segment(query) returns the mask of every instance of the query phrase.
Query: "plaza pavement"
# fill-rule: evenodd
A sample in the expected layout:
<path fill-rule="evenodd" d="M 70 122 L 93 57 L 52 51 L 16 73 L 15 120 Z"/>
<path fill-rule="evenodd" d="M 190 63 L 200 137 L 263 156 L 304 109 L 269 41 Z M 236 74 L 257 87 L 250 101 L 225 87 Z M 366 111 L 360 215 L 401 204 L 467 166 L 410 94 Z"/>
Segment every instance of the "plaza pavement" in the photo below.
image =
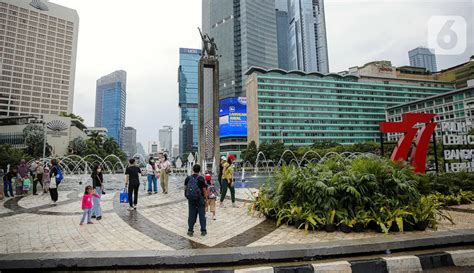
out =
<path fill-rule="evenodd" d="M 155 250 L 163 251 L 170 250 L 201 249 L 235 247 L 256 247 L 278 245 L 313 244 L 361 239 L 369 241 L 379 238 L 395 238 L 399 233 L 382 234 L 370 231 L 361 233 L 346 233 L 307 232 L 286 226 L 275 227 L 275 223 L 257 215 L 250 214 L 248 209 L 253 189 L 237 189 L 237 208 L 230 207 L 230 200 L 226 200 L 227 204 L 226 208 L 217 208 L 217 221 L 207 217 L 208 235 L 202 238 L 197 231 L 194 237 L 187 237 L 187 203 L 183 193 L 183 177 L 171 177 L 170 182 L 170 190 L 168 196 L 163 193 L 148 195 L 141 186 L 138 209 L 132 212 L 126 211 L 127 205 L 118 203 L 118 192 L 108 192 L 102 199 L 103 219 L 91 225 L 78 226 L 81 216 L 81 192 L 67 191 L 60 191 L 58 205 L 51 205 L 49 194 L 34 196 L 30 195 L 20 198 L 8 198 L 0 202 L 0 254 L 32 253 L 112 251 Z M 464 205 L 449 211 L 457 225 L 442 221 L 437 231 L 429 230 L 422 232 L 407 232 L 402 235 L 414 239 L 422 237 L 427 238 L 441 231 L 474 230 L 474 205 Z M 199 231 L 198 222 L 194 230 Z"/>

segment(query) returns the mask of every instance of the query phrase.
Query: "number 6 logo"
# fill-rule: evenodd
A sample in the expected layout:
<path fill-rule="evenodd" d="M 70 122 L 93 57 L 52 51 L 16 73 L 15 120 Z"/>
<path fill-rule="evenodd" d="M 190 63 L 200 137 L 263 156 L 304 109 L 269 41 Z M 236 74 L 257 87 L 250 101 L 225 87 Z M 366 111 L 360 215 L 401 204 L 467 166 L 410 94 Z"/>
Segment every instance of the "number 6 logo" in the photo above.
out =
<path fill-rule="evenodd" d="M 428 23 L 428 47 L 434 50 L 434 53 L 438 55 L 456 55 L 464 53 L 467 47 L 467 24 L 465 19 L 461 16 L 432 16 Z"/>
<path fill-rule="evenodd" d="M 391 160 L 396 161 L 408 161 L 409 152 L 413 141 L 416 137 L 415 145 L 412 150 L 410 158 L 411 160 L 411 164 L 418 173 L 426 173 L 426 159 L 430 141 L 430 139 L 438 123 L 432 121 L 436 114 L 414 113 L 406 113 L 402 115 L 402 122 L 380 122 L 380 131 L 383 133 L 403 133 L 404 135 L 400 139 L 391 156 Z M 424 125 L 421 129 L 413 127 L 419 123 L 423 123 Z"/>

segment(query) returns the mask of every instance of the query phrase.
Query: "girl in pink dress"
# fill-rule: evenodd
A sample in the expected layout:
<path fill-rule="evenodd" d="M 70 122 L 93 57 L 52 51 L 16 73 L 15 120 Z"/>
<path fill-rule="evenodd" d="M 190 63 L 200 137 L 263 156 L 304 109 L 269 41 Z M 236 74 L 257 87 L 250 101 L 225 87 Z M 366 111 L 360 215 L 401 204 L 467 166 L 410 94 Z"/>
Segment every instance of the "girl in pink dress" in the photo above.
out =
<path fill-rule="evenodd" d="M 82 201 L 82 207 L 83 213 L 80 225 L 83 225 L 84 221 L 87 215 L 87 224 L 93 224 L 92 220 L 91 219 L 93 207 L 93 203 L 92 199 L 93 197 L 100 198 L 100 197 L 90 185 L 86 186 L 84 195 Z"/>

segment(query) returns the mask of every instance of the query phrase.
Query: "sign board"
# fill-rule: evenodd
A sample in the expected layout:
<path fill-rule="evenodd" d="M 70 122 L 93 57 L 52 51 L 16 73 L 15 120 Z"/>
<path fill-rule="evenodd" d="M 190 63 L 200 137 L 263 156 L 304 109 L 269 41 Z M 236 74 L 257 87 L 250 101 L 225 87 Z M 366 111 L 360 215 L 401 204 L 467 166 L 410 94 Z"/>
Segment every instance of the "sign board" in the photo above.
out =
<path fill-rule="evenodd" d="M 463 171 L 474 172 L 474 135 L 469 135 L 468 133 L 472 128 L 472 124 L 468 122 L 446 122 L 441 124 L 443 149 L 443 154 L 446 172 L 456 172 Z"/>
<path fill-rule="evenodd" d="M 247 137 L 247 105 L 245 97 L 239 97 L 237 98 L 227 98 L 220 101 L 219 116 L 219 124 L 220 136 L 221 138 L 232 137 Z"/>

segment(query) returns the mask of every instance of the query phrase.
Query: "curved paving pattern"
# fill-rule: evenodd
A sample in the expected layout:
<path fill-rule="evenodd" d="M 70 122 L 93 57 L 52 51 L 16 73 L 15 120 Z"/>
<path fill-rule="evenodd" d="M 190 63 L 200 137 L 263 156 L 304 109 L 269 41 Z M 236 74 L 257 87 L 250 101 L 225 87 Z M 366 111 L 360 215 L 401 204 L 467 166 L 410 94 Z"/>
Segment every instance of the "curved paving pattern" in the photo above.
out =
<path fill-rule="evenodd" d="M 325 243 L 333 241 L 362 240 L 375 240 L 385 236 L 379 233 L 371 232 L 344 234 L 340 232 L 331 233 L 319 232 L 306 233 L 293 227 L 282 226 L 277 228 L 273 222 L 261 217 L 249 215 L 247 208 L 249 189 L 237 189 L 237 208 L 232 208 L 227 200 L 227 208 L 218 208 L 216 222 L 208 218 L 208 236 L 200 237 L 197 231 L 194 237 L 187 237 L 187 204 L 182 192 L 182 179 L 173 177 L 170 183 L 170 194 L 148 195 L 141 187 L 138 210 L 130 212 L 126 210 L 128 204 L 120 204 L 118 200 L 118 192 L 105 195 L 102 200 L 104 215 L 102 221 L 95 221 L 94 225 L 78 226 L 82 212 L 80 208 L 81 200 L 79 192 L 70 191 L 68 192 L 60 191 L 59 200 L 56 205 L 49 204 L 49 195 L 28 196 L 4 200 L 0 204 L 0 241 L 5 243 L 0 244 L 0 254 L 11 253 L 81 251 L 163 250 L 176 250 L 217 248 L 318 243 Z M 474 228 L 474 215 L 471 207 L 464 207 L 450 213 L 458 224 L 453 226 L 444 222 L 440 226 L 440 231 L 458 230 Z M 404 236 L 428 237 L 436 231 L 405 233 Z M 387 236 L 396 238 L 397 234 L 391 234 Z M 198 222 L 195 230 L 199 230 Z"/>

